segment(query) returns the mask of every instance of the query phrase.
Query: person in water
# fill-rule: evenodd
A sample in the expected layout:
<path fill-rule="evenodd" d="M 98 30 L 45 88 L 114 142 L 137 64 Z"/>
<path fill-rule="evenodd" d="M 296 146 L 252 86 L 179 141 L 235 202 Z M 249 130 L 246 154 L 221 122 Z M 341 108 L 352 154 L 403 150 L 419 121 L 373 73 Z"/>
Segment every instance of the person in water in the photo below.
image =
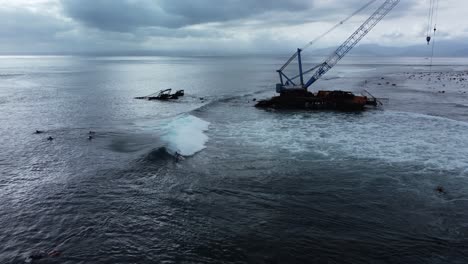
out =
<path fill-rule="evenodd" d="M 53 250 L 48 253 L 47 253 L 44 251 L 37 251 L 32 253 L 29 257 L 29 258 L 31 261 L 28 262 L 34 261 L 33 262 L 37 260 L 41 260 L 50 257 L 59 257 L 61 254 L 61 252 L 57 250 Z"/>
<path fill-rule="evenodd" d="M 183 157 L 180 153 L 176 151 L 175 154 L 175 158 L 176 162 L 178 162 L 182 160 L 183 158 Z"/>

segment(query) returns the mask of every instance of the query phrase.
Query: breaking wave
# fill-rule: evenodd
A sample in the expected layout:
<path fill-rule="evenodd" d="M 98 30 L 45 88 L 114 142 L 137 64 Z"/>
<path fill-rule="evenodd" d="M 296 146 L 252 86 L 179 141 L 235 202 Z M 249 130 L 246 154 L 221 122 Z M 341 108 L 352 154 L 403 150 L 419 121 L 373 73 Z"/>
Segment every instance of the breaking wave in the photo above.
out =
<path fill-rule="evenodd" d="M 194 116 L 190 115 L 184 115 L 173 120 L 163 128 L 163 134 L 161 138 L 165 145 L 166 151 L 173 156 L 176 152 L 184 156 L 191 156 L 199 152 L 205 148 L 205 145 L 208 140 L 208 136 L 204 132 L 208 130 L 210 123 Z"/>
<path fill-rule="evenodd" d="M 169 160 L 173 158 L 168 152 L 166 148 L 165 147 L 161 147 L 151 151 L 151 152 L 144 157 L 144 160 L 150 162 L 156 162 L 162 160 Z"/>

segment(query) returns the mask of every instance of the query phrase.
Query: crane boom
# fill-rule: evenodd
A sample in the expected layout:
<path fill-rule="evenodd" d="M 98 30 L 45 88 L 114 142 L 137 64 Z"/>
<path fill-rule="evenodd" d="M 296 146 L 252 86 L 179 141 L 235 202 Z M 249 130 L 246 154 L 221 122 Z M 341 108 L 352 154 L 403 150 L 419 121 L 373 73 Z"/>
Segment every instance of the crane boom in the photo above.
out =
<path fill-rule="evenodd" d="M 292 78 L 290 78 L 283 73 L 284 68 L 278 70 L 281 82 L 279 91 L 282 91 L 285 86 L 283 82 L 283 76 L 287 80 L 286 84 L 295 86 L 293 80 L 300 77 L 301 86 L 304 90 L 308 88 L 325 74 L 332 68 L 353 48 L 388 14 L 401 0 L 386 0 L 352 35 L 351 35 L 342 45 L 340 45 L 333 53 L 333 54 L 322 63 L 309 70 L 302 72 L 301 51 L 299 48 L 297 54 L 299 65 L 299 75 Z M 304 84 L 303 78 L 305 73 L 308 73 L 313 71 L 312 77 Z"/>
<path fill-rule="evenodd" d="M 353 33 L 332 55 L 318 68 L 310 79 L 305 85 L 304 87 L 307 88 L 320 78 L 339 62 L 355 45 L 361 41 L 363 37 L 367 35 L 393 8 L 401 1 L 399 0 L 387 0 Z"/>

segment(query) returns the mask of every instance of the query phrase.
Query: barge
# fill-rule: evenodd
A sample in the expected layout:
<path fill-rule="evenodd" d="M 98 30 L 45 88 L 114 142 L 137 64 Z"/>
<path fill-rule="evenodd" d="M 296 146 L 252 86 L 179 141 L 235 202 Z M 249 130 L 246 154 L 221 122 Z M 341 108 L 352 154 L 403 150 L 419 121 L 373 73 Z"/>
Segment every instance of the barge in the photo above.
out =
<path fill-rule="evenodd" d="M 315 93 L 310 92 L 305 89 L 296 89 L 283 92 L 278 96 L 273 97 L 270 99 L 259 101 L 255 106 L 258 108 L 283 109 L 295 109 L 318 110 L 358 111 L 362 111 L 368 106 L 376 106 L 380 104 L 379 100 L 367 93 L 369 95 L 356 95 L 351 92 L 338 90 L 330 91 L 319 91 Z"/>

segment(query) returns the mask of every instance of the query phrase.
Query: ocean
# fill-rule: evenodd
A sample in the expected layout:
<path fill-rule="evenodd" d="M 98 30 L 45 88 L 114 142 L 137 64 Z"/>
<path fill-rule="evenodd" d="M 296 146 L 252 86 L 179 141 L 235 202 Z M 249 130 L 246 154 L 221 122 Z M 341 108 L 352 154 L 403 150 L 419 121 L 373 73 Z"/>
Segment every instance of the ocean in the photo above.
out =
<path fill-rule="evenodd" d="M 273 96 L 279 68 L 286 57 L 91 57 L 68 56 L 0 56 L 0 263 L 387 263 L 466 263 L 468 259 L 468 97 L 468 58 L 436 58 L 431 68 L 427 58 L 402 58 L 348 57 L 310 89 L 349 90 L 358 93 L 365 89 L 385 103 L 382 107 L 359 113 L 260 110 L 254 107 L 255 101 Z M 185 90 L 186 96 L 174 102 L 147 101 L 133 99 L 168 88 Z M 318 58 L 309 58 L 308 64 L 318 63 Z M 176 162 L 175 152 L 185 157 Z"/>

